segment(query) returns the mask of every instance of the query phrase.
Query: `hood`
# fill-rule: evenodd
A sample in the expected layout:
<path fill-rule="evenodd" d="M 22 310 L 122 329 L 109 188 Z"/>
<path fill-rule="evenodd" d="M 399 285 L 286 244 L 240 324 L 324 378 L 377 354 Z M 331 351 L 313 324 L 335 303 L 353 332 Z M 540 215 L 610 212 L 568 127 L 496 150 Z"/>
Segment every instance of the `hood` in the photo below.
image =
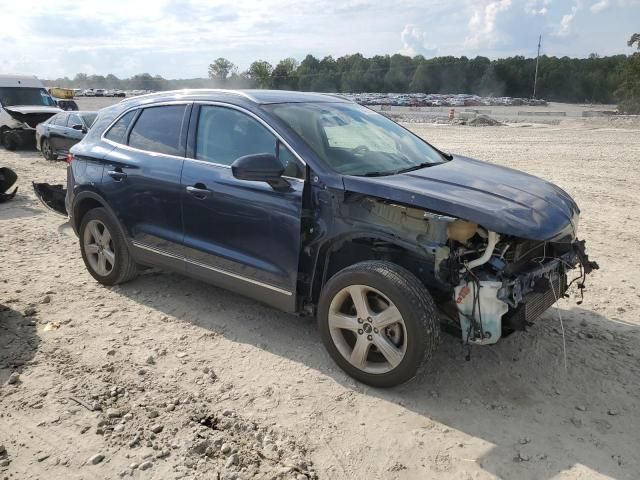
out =
<path fill-rule="evenodd" d="M 552 240 L 568 234 L 575 237 L 579 210 L 572 198 L 560 188 L 540 178 L 515 170 L 455 155 L 449 162 L 402 174 L 378 177 L 364 177 L 344 176 L 345 190 L 369 195 L 409 205 L 416 206 L 435 212 L 474 222 L 489 230 L 525 239 L 538 240 Z"/>
<path fill-rule="evenodd" d="M 25 123 L 34 129 L 37 124 L 45 121 L 54 115 L 63 111 L 59 107 L 43 106 L 8 106 L 3 108 L 8 114 L 17 121 Z"/>

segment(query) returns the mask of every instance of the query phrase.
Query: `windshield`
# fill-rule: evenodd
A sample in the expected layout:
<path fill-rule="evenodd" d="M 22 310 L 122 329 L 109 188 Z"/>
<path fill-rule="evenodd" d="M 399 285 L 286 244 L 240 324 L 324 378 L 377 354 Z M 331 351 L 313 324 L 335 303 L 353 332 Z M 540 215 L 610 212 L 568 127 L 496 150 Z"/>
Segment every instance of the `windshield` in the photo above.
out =
<path fill-rule="evenodd" d="M 20 106 L 24 105 L 31 106 L 56 106 L 54 101 L 49 95 L 45 89 L 32 87 L 0 87 L 0 104 L 4 106 Z"/>
<path fill-rule="evenodd" d="M 366 176 L 389 175 L 445 162 L 441 154 L 418 137 L 387 118 L 369 109 L 356 104 L 346 103 L 288 103 L 267 105 L 264 108 L 274 114 L 282 120 L 300 136 L 318 156 L 337 172 L 345 175 Z"/>

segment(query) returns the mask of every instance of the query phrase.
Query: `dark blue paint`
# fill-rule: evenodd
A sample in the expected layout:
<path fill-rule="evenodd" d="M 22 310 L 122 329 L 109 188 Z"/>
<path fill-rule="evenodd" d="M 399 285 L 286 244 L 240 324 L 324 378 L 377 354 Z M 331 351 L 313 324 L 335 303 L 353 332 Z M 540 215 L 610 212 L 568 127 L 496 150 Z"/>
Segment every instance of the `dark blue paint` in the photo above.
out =
<path fill-rule="evenodd" d="M 200 90 L 162 93 L 129 99 L 103 110 L 84 140 L 71 149 L 76 159 L 69 170 L 67 208 L 73 218 L 82 199 L 87 196 L 97 199 L 119 220 L 130 242 L 135 241 L 169 254 L 172 258 L 131 246 L 132 254 L 141 263 L 166 266 L 235 290 L 287 310 L 298 310 L 297 296 L 309 293 L 298 291 L 299 271 L 312 278 L 323 246 L 339 238 L 368 235 L 393 241 L 398 235 L 358 223 L 345 216 L 341 206 L 347 192 L 364 194 L 472 221 L 499 233 L 534 240 L 557 239 L 566 235 L 574 237 L 572 221 L 580 214 L 575 202 L 561 189 L 541 179 L 513 170 L 458 156 L 443 164 L 399 175 L 365 178 L 338 175 L 322 162 L 299 136 L 262 108 L 264 104 L 282 102 L 342 102 L 346 100 L 321 95 L 297 92 L 252 91 L 240 92 Z M 265 183 L 240 180 L 234 177 L 230 168 L 193 160 L 196 109 L 181 133 L 185 146 L 185 158 L 153 154 L 105 142 L 99 137 L 115 119 L 130 108 L 148 106 L 167 101 L 188 103 L 217 102 L 238 106 L 263 119 L 307 162 L 309 176 L 306 182 L 293 182 L 289 191 L 275 189 Z M 313 232 L 302 232 L 303 210 Z M 403 245 L 410 251 L 420 252 L 420 246 Z M 279 289 L 294 293 L 286 297 Z"/>
<path fill-rule="evenodd" d="M 560 188 L 546 181 L 519 171 L 455 155 L 452 161 L 404 174 L 381 177 L 344 177 L 345 189 L 427 209 L 431 211 L 475 222 L 492 231 L 531 240 L 548 240 L 564 234 L 580 211 L 574 201 Z"/>

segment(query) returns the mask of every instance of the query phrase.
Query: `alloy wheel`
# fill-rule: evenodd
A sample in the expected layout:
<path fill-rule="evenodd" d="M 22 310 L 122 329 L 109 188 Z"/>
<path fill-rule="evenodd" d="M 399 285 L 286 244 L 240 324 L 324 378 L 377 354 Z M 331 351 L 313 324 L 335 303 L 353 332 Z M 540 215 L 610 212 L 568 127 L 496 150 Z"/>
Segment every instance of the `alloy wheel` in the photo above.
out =
<path fill-rule="evenodd" d="M 111 234 L 105 224 L 98 220 L 91 220 L 85 227 L 83 240 L 85 253 L 90 266 L 99 276 L 108 276 L 114 269 L 116 258 Z"/>
<path fill-rule="evenodd" d="M 406 353 L 407 345 L 407 337 L 405 323 L 399 310 L 389 298 L 380 291 L 365 285 L 351 285 L 339 291 L 332 300 L 329 308 L 328 325 L 332 341 L 340 353 L 351 365 L 366 373 L 383 374 L 395 369 L 402 361 Z"/>

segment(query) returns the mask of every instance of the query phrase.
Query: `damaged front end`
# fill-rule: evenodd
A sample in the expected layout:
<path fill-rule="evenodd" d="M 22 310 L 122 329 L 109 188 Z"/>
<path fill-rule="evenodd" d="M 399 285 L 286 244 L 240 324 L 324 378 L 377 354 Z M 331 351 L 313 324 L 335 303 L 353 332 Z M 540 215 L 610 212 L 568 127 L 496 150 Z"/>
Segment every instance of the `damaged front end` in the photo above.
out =
<path fill-rule="evenodd" d="M 568 277 L 570 270 L 579 269 L 580 273 L 574 279 L 582 291 L 585 276 L 598 267 L 597 263 L 590 261 L 585 251 L 585 242 L 576 239 L 575 234 L 557 240 L 543 241 L 525 240 L 488 231 L 473 223 L 457 220 L 449 226 L 449 255 L 438 267 L 442 280 L 454 286 L 454 296 L 463 342 L 478 344 L 492 344 L 497 342 L 505 332 L 523 329 L 557 301 L 564 296 L 570 284 Z"/>
<path fill-rule="evenodd" d="M 54 115 L 62 111 L 62 110 L 56 107 L 38 106 L 4 106 L 3 110 L 9 118 L 3 122 L 0 132 L 0 142 L 7 150 L 12 150 L 33 144 L 35 141 L 35 129 L 38 124 L 44 122 Z"/>

